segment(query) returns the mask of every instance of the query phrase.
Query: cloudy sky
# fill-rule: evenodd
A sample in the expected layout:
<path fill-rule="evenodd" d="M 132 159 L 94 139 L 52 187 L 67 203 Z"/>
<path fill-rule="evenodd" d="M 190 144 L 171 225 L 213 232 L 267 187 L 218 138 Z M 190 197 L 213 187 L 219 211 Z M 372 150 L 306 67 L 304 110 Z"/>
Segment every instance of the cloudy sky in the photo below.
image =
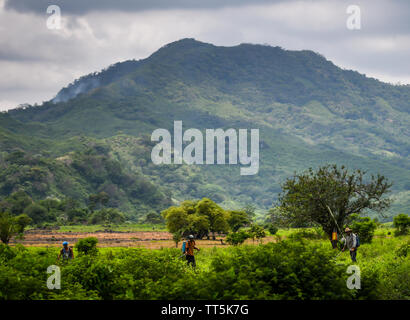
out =
<path fill-rule="evenodd" d="M 6 110 L 24 103 L 40 103 L 53 98 L 60 89 L 80 76 L 99 70 L 119 61 L 145 58 L 165 44 L 187 37 L 217 45 L 230 46 L 246 42 L 272 45 L 294 50 L 309 49 L 318 52 L 341 67 L 355 70 L 386 82 L 410 84 L 410 1 L 406 0 L 252 0 L 48 0 L 0 0 L 0 110 Z M 350 30 L 346 23 L 351 14 L 347 13 L 348 5 L 358 5 L 361 15 L 361 29 Z M 57 5 L 61 12 L 61 29 L 49 29 L 56 12 L 46 13 L 49 5 Z"/>

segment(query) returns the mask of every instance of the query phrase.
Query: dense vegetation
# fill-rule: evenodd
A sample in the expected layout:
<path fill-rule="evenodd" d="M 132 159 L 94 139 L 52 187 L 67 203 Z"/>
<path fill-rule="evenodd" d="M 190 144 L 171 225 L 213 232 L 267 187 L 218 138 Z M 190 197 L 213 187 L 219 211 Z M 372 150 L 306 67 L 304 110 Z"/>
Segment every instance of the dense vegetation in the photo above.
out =
<path fill-rule="evenodd" d="M 92 200 L 93 194 L 105 193 L 107 197 L 106 206 L 119 209 L 128 213 L 129 219 L 135 219 L 151 211 L 155 212 L 171 204 L 170 198 L 157 188 L 146 178 L 136 172 L 127 171 L 121 163 L 110 157 L 104 145 L 90 145 L 83 151 L 73 152 L 56 159 L 51 159 L 19 150 L 0 155 L 0 195 L 6 199 L 1 204 L 2 210 L 7 209 L 14 200 L 23 202 L 20 207 L 10 209 L 15 213 L 36 209 L 37 213 L 31 215 L 35 222 L 56 221 L 58 215 L 57 211 L 64 211 L 68 214 L 65 219 L 69 222 L 82 222 L 89 219 L 88 212 L 79 208 L 89 205 L 90 215 L 93 211 Z M 27 208 L 23 203 L 28 204 L 38 200 L 37 207 Z M 28 197 L 24 200 L 16 200 L 23 192 Z M 48 213 L 41 213 L 47 208 Z"/>
<path fill-rule="evenodd" d="M 335 259 L 337 252 L 331 248 L 327 240 L 312 238 L 307 234 L 287 240 L 279 240 L 275 243 L 203 249 L 197 255 L 197 270 L 187 266 L 185 260 L 180 258 L 180 249 L 170 249 L 152 250 L 138 248 L 96 248 L 94 239 L 84 239 L 75 246 L 75 259 L 69 262 L 57 261 L 58 248 L 25 248 L 20 245 L 13 247 L 0 244 L 0 299 L 410 299 L 409 258 L 410 241 L 408 236 L 391 237 L 386 234 L 389 229 L 379 229 L 378 237 L 370 244 L 362 244 L 358 254 L 358 264 L 361 270 L 361 289 L 348 290 L 346 286 L 347 266 L 351 263 L 347 253 L 343 254 Z M 46 285 L 49 275 L 46 271 L 48 266 L 58 264 L 61 269 L 61 289 L 49 290 Z M 295 233 L 286 231 L 288 236 Z"/>

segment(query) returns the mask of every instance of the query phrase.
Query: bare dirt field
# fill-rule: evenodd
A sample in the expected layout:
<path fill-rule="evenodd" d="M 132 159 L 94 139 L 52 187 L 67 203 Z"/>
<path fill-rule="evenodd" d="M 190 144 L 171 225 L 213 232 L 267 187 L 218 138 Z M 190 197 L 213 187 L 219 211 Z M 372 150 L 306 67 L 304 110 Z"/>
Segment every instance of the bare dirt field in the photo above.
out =
<path fill-rule="evenodd" d="M 13 245 L 19 242 L 25 246 L 48 247 L 60 247 L 63 241 L 68 241 L 70 246 L 73 246 L 79 239 L 87 237 L 96 237 L 98 240 L 98 247 L 141 247 L 153 249 L 168 248 L 175 247 L 175 243 L 172 239 L 172 234 L 165 231 L 157 231 L 113 232 L 102 231 L 92 232 L 58 232 L 51 230 L 30 230 L 25 232 L 23 240 L 17 240 L 13 239 L 9 244 Z M 197 244 L 202 247 L 224 246 L 221 241 L 222 237 L 217 237 L 217 240 L 196 240 Z M 274 241 L 268 237 L 263 240 L 264 243 Z M 251 244 L 254 242 L 251 240 L 246 240 Z"/>

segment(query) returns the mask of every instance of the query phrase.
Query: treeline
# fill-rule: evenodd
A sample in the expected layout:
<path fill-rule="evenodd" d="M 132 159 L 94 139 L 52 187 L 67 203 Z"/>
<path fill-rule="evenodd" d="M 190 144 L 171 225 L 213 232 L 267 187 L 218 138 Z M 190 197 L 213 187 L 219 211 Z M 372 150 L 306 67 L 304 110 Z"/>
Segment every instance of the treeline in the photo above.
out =
<path fill-rule="evenodd" d="M 88 206 L 82 206 L 79 201 L 69 198 L 60 199 L 54 198 L 47 198 L 43 200 L 34 201 L 29 195 L 22 191 L 18 191 L 0 201 L 0 213 L 7 213 L 13 216 L 17 216 L 21 214 L 27 215 L 30 219 L 30 224 L 34 226 L 41 227 L 52 225 L 95 224 L 117 224 L 125 222 L 126 218 L 125 214 L 115 208 L 106 207 L 109 197 L 106 193 L 102 192 L 98 194 L 91 194 L 88 201 Z"/>
<path fill-rule="evenodd" d="M 23 191 L 30 197 L 36 201 L 51 198 L 66 199 L 70 198 L 79 203 L 76 207 L 87 206 L 90 195 L 103 192 L 107 193 L 109 197 L 107 206 L 127 213 L 129 217 L 135 220 L 149 212 L 161 210 L 172 204 L 170 197 L 166 195 L 143 175 L 131 172 L 111 156 L 109 146 L 103 143 L 90 141 L 85 141 L 86 146 L 80 151 L 71 152 L 55 159 L 39 154 L 35 154 L 21 150 L 0 153 L 0 199 L 10 197 L 13 192 Z M 75 216 L 82 216 L 79 212 Z"/>

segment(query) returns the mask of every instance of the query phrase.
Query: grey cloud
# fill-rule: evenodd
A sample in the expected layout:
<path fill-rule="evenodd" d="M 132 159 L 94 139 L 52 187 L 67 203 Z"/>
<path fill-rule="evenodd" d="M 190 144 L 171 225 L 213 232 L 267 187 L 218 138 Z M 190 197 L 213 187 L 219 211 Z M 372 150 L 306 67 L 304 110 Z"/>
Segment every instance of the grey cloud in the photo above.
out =
<path fill-rule="evenodd" d="M 309 49 L 318 52 L 339 66 L 359 71 L 386 81 L 410 83 L 410 50 L 409 9 L 410 1 L 354 0 L 362 9 L 362 30 L 352 31 L 346 29 L 346 8 L 352 1 L 232 1 L 199 1 L 191 0 L 161 1 L 157 0 L 135 1 L 112 1 L 42 0 L 30 1 L 15 0 L 7 2 L 7 8 L 15 10 L 0 11 L 0 109 L 13 107 L 20 103 L 32 103 L 52 99 L 60 89 L 80 76 L 97 71 L 119 61 L 144 58 L 165 44 L 183 38 L 192 38 L 217 45 L 230 46 L 245 42 L 252 43 L 265 43 L 293 50 Z M 53 31 L 46 29 L 46 7 L 51 4 L 60 4 L 65 21 L 63 30 Z M 191 10 L 183 5 L 189 1 Z M 228 8 L 222 7 L 229 4 L 233 5 Z M 253 4 L 245 8 L 241 5 Z M 185 10 L 177 10 L 178 5 Z M 159 10 L 141 11 L 155 8 Z"/>
<path fill-rule="evenodd" d="M 210 8 L 233 7 L 246 5 L 265 4 L 283 2 L 285 0 L 147 0 L 72 0 L 56 0 L 52 1 L 48 0 L 6 0 L 5 9 L 13 9 L 22 12 L 33 12 L 39 14 L 44 14 L 48 6 L 52 4 L 59 5 L 64 12 L 71 14 L 76 14 L 81 15 L 93 11 L 111 10 L 124 11 L 128 12 L 133 11 L 153 10 L 162 9 L 203 9 Z"/>

